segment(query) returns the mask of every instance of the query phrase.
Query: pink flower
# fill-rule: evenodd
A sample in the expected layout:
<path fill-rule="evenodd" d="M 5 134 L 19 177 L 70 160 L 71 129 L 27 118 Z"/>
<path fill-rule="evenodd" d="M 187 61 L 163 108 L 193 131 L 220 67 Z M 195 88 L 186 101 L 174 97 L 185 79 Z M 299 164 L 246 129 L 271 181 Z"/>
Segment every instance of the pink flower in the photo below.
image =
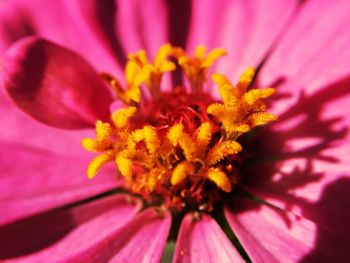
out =
<path fill-rule="evenodd" d="M 254 262 L 344 262 L 349 259 L 350 214 L 348 210 L 350 203 L 348 108 L 350 97 L 350 39 L 349 20 L 350 6 L 347 0 L 301 1 L 284 0 L 220 1 L 201 0 L 185 1 L 85 1 L 5 0 L 0 2 L 0 69 L 2 85 L 17 107 L 0 92 L 1 125 L 0 130 L 0 193 L 0 260 L 39 262 L 62 261 L 67 262 L 104 261 L 127 262 L 160 262 L 168 239 L 173 241 L 178 230 L 173 262 L 239 262 L 249 259 Z M 128 53 L 143 49 L 152 56 L 165 42 L 184 47 L 191 54 L 197 45 L 204 44 L 210 49 L 223 46 L 229 55 L 215 64 L 213 71 L 229 76 L 232 81 L 237 81 L 241 73 L 250 66 L 258 68 L 255 84 L 260 87 L 274 86 L 278 92 L 269 100 L 270 110 L 278 116 L 278 121 L 258 131 L 254 138 L 239 142 L 246 147 L 246 155 L 240 163 L 240 179 L 229 194 L 219 194 L 226 197 L 217 210 L 196 208 L 181 217 L 166 210 L 157 211 L 152 206 L 144 209 L 141 199 L 119 189 L 125 182 L 115 178 L 115 166 L 106 165 L 93 180 L 88 180 L 84 173 L 93 156 L 81 147 L 81 139 L 93 137 L 95 121 L 109 121 L 111 103 L 115 100 L 106 84 L 97 73 L 108 72 L 121 80 Z M 166 78 L 162 86 L 166 88 L 181 84 L 181 76 L 172 80 Z M 216 86 L 209 84 L 204 87 L 212 96 L 218 97 Z M 215 181 L 216 185 L 223 191 L 222 183 Z M 112 107 L 120 107 L 117 102 Z"/>

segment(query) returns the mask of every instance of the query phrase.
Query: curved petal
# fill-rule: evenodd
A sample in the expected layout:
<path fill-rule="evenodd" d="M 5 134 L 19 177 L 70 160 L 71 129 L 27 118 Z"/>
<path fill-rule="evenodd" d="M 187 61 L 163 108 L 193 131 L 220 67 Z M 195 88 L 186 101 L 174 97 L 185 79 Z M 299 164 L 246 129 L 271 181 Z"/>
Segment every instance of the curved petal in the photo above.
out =
<path fill-rule="evenodd" d="M 348 30 L 350 6 L 348 0 L 327 0 L 323 1 L 312 0 L 304 2 L 303 7 L 279 45 L 274 51 L 262 69 L 260 73 L 259 79 L 264 86 L 269 85 L 276 85 L 279 93 L 284 95 L 285 98 L 274 105 L 275 111 L 280 113 L 285 111 L 298 100 L 301 95 L 309 95 L 314 93 L 331 83 L 338 81 L 350 75 L 350 31 Z"/>
<path fill-rule="evenodd" d="M 168 42 L 167 13 L 166 5 L 165 1 L 159 0 L 146 1 L 138 0 L 125 1 L 121 0 L 116 0 L 117 6 L 118 7 L 116 21 L 116 29 L 121 41 L 125 53 L 135 52 L 140 49 L 145 49 L 152 57 L 160 46 Z"/>
<path fill-rule="evenodd" d="M 77 254 L 94 244 L 100 242 L 112 233 L 124 226 L 133 218 L 140 207 L 140 204 L 131 202 L 131 198 L 123 195 L 114 195 L 76 206 L 50 212 L 14 222 L 10 224 L 0 227 L 0 243 L 2 248 L 0 252 L 0 260 L 8 259 L 9 262 L 15 261 L 24 262 L 46 262 L 59 261 L 61 262 L 72 255 Z"/>
<path fill-rule="evenodd" d="M 138 215 L 130 222 L 120 229 L 111 234 L 99 243 L 94 244 L 78 255 L 70 258 L 71 262 L 84 262 L 88 261 L 101 262 L 155 262 L 160 262 L 163 251 L 170 228 L 171 222 L 170 214 L 161 214 L 152 208 L 149 208 Z"/>
<path fill-rule="evenodd" d="M 100 119 L 105 120 L 109 119 L 109 106 L 112 101 L 111 95 L 93 69 L 78 55 L 64 48 L 42 39 L 35 37 L 29 37 L 19 41 L 10 48 L 5 59 L 3 74 L 4 87 L 19 107 L 40 121 L 55 127 L 65 128 L 70 129 L 92 127 L 96 120 Z"/>
<path fill-rule="evenodd" d="M 0 184 L 0 209 L 1 211 L 0 224 L 8 223 L 12 221 L 57 207 L 91 197 L 115 188 L 121 183 L 115 179 L 114 170 L 106 168 L 93 180 L 87 179 L 85 170 L 91 157 L 83 156 L 76 157 L 59 155 L 42 149 L 28 147 L 21 145 L 2 143 L 0 145 L 0 165 L 1 169 Z"/>
<path fill-rule="evenodd" d="M 325 262 L 329 261 L 344 262 L 348 255 L 349 242 L 331 234 L 312 222 L 304 218 L 296 216 L 279 209 L 273 208 L 243 197 L 235 200 L 232 210 L 226 209 L 225 213 L 229 224 L 253 262 L 279 262 L 283 261 L 298 262 Z"/>
<path fill-rule="evenodd" d="M 181 224 L 175 249 L 173 261 L 174 263 L 183 262 L 245 262 L 241 257 L 232 244 L 222 231 L 219 226 L 210 216 L 203 214 L 200 219 L 196 219 L 190 214 L 186 215 Z"/>
<path fill-rule="evenodd" d="M 257 67 L 269 50 L 296 10 L 297 1 L 292 1 L 286 0 L 280 1 L 266 0 L 230 1 L 193 0 L 192 16 L 187 49 L 193 51 L 197 45 L 201 44 L 205 45 L 210 49 L 221 47 L 226 49 L 229 54 L 227 58 L 223 58 L 219 60 L 217 69 L 215 69 L 217 73 L 224 74 L 236 81 L 246 68 L 253 66 Z"/>

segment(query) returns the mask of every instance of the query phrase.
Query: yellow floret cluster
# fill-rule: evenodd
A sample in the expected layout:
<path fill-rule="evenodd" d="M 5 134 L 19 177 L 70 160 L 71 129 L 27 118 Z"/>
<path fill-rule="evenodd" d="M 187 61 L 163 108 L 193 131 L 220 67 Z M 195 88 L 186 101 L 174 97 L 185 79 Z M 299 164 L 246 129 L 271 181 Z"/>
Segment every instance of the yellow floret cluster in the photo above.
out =
<path fill-rule="evenodd" d="M 250 131 L 257 126 L 276 120 L 276 116 L 266 112 L 266 106 L 262 100 L 275 93 L 274 88 L 254 89 L 250 87 L 255 75 L 254 68 L 248 68 L 243 74 L 237 84 L 233 85 L 225 76 L 218 74 L 213 74 L 212 79 L 217 86 L 222 100 L 211 103 L 206 108 L 206 120 L 197 125 L 195 130 L 189 130 L 183 122 L 169 123 L 165 131 L 159 132 L 157 125 L 146 124 L 141 127 L 134 125 L 144 116 L 140 106 L 142 99 L 142 88 L 146 88 L 154 101 L 162 96 L 161 85 L 163 74 L 181 67 L 191 86 L 191 93 L 201 93 L 206 82 L 208 70 L 218 58 L 226 54 L 224 49 L 215 49 L 207 54 L 205 47 L 199 45 L 193 56 L 189 56 L 183 49 L 166 44 L 159 49 L 152 63 L 143 50 L 130 55 L 125 70 L 125 85 L 108 74 L 101 74 L 114 90 L 117 96 L 126 106 L 112 113 L 110 122 L 97 121 L 95 138 L 85 138 L 82 142 L 85 149 L 98 154 L 91 162 L 87 170 L 88 177 L 93 178 L 104 164 L 114 162 L 120 174 L 126 182 L 125 186 L 134 193 L 145 195 L 155 193 L 161 195 L 167 195 L 171 202 L 183 198 L 182 193 L 191 188 L 194 184 L 198 185 L 209 182 L 217 187 L 220 191 L 231 192 L 238 179 L 237 174 L 232 172 L 232 163 L 227 162 L 243 150 L 241 144 L 236 140 L 239 136 Z M 214 131 L 217 136 L 213 139 Z"/>

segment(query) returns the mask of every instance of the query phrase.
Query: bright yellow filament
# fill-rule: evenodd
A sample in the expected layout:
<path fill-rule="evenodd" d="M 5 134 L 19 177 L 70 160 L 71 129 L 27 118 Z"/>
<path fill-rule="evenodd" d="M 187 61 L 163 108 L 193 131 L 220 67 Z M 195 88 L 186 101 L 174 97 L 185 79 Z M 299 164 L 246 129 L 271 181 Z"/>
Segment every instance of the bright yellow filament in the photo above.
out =
<path fill-rule="evenodd" d="M 125 103 L 125 107 L 111 113 L 111 123 L 96 122 L 96 139 L 88 138 L 83 139 L 82 144 L 85 149 L 99 154 L 88 166 L 87 173 L 89 178 L 93 178 L 99 170 L 105 163 L 114 161 L 120 173 L 125 179 L 128 187 L 136 193 L 162 193 L 173 189 L 177 190 L 185 186 L 187 182 L 209 182 L 224 192 L 230 192 L 237 181 L 237 175 L 232 173 L 232 159 L 243 150 L 241 145 L 236 141 L 239 136 L 250 131 L 255 127 L 276 120 L 276 116 L 266 112 L 266 107 L 262 100 L 267 98 L 276 92 L 273 88 L 257 89 L 249 89 L 255 77 L 255 72 L 254 68 L 248 68 L 243 74 L 235 86 L 225 76 L 218 74 L 212 75 L 212 79 L 218 86 L 222 101 L 211 104 L 206 108 L 208 121 L 203 121 L 190 131 L 182 122 L 169 124 L 165 131 L 159 132 L 156 127 L 149 124 L 139 126 L 138 122 L 143 116 L 138 106 L 142 99 L 140 89 L 143 84 L 155 100 L 160 96 L 161 81 L 164 73 L 175 70 L 176 66 L 174 59 L 182 68 L 190 83 L 193 93 L 201 92 L 207 78 L 207 71 L 215 62 L 219 58 L 227 53 L 222 49 L 215 49 L 207 53 L 205 46 L 199 46 L 195 51 L 193 57 L 188 56 L 183 49 L 166 44 L 159 49 L 152 63 L 143 50 L 130 55 L 125 69 L 126 83 L 126 88 L 107 73 L 101 76 L 108 81 L 120 99 Z M 214 139 L 214 132 L 219 132 L 220 138 Z"/>

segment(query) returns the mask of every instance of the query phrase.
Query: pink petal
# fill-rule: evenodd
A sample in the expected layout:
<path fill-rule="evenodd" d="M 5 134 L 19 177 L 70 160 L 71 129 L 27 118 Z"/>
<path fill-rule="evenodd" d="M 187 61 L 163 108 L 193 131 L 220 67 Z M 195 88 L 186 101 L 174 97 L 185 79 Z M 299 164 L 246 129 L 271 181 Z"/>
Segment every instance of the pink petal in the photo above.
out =
<path fill-rule="evenodd" d="M 25 145 L 43 149 L 60 154 L 68 155 L 79 156 L 86 154 L 86 150 L 82 148 L 81 142 L 82 138 L 89 137 L 94 137 L 94 130 L 66 130 L 54 128 L 37 121 L 22 111 L 0 90 L 0 141 Z"/>
<path fill-rule="evenodd" d="M 160 0 L 145 1 L 139 0 L 133 0 L 127 1 L 119 0 L 115 0 L 117 8 L 117 14 L 115 23 L 116 33 L 120 40 L 121 47 L 125 54 L 133 53 L 141 49 L 144 49 L 152 62 L 159 47 L 169 42 L 169 33 L 168 16 L 171 11 L 167 9 L 167 5 L 166 1 Z M 165 74 L 162 80 L 161 86 L 162 90 L 167 90 L 171 89 L 171 82 L 170 75 Z"/>
<path fill-rule="evenodd" d="M 16 43 L 8 52 L 5 61 L 3 76 L 4 78 L 4 85 L 7 91 L 18 106 L 40 121 L 56 127 L 71 129 L 80 128 L 91 127 L 97 119 L 107 120 L 109 116 L 109 105 L 112 101 L 111 97 L 104 85 L 92 68 L 80 57 L 76 54 L 62 47 L 36 37 L 28 37 Z"/>
<path fill-rule="evenodd" d="M 228 221 L 241 243 L 253 262 L 328 262 L 332 261 L 339 262 L 343 262 L 348 256 L 348 250 L 350 243 L 326 231 L 311 221 L 279 209 L 272 208 L 263 204 L 255 202 L 245 197 L 234 199 L 233 210 L 226 209 L 225 213 Z"/>
<path fill-rule="evenodd" d="M 17 40 L 21 38 L 29 35 L 33 33 L 33 29 L 31 24 L 29 20 L 24 11 L 18 8 L 13 8 L 13 0 L 10 4 L 10 1 L 1 1 L 0 4 L 0 65 L 2 65 L 2 58 L 6 51 L 9 46 Z"/>
<path fill-rule="evenodd" d="M 210 216 L 203 214 L 199 220 L 195 219 L 192 214 L 186 215 L 181 224 L 178 236 L 174 254 L 173 262 L 240 262 L 245 262 L 241 257 L 227 237 L 225 235 L 219 226 Z"/>
<path fill-rule="evenodd" d="M 97 262 L 160 262 L 163 251 L 170 228 L 171 222 L 171 218 L 169 214 L 162 215 L 154 210 L 153 208 L 149 208 L 138 215 L 130 222 L 123 227 L 113 233 L 99 243 L 92 244 L 90 247 L 76 256 L 69 258 L 73 262 L 84 262 L 88 261 Z"/>
<path fill-rule="evenodd" d="M 295 215 L 302 216 L 314 222 L 333 234 L 337 235 L 344 239 L 349 240 L 349 235 L 350 231 L 349 224 L 350 216 L 348 212 L 348 208 L 350 204 L 349 194 L 350 178 L 349 174 L 329 172 L 322 178 L 323 174 L 317 173 L 304 172 L 301 164 L 294 166 L 290 162 L 281 167 L 284 170 L 289 169 L 295 169 L 294 172 L 283 174 L 275 174 L 273 178 L 280 178 L 274 182 L 268 181 L 263 177 L 259 178 L 262 182 L 258 187 L 255 185 L 247 185 L 243 187 L 255 195 L 280 208 L 292 211 Z"/>
<path fill-rule="evenodd" d="M 157 49 L 162 45 L 168 42 L 167 13 L 166 5 L 165 1 L 157 0 L 150 1 L 134 0 L 128 1 L 126 2 L 122 0 L 116 0 L 117 5 L 118 7 L 116 21 L 116 25 L 117 33 L 120 39 L 123 49 L 125 53 L 135 52 L 140 49 L 145 49 L 147 53 L 154 57 Z"/>
<path fill-rule="evenodd" d="M 44 149 L 35 148 L 17 144 L 0 143 L 0 166 L 2 170 L 0 181 L 0 209 L 1 211 L 0 224 L 3 224 L 53 208 L 84 199 L 108 191 L 117 187 L 121 183 L 114 177 L 115 169 L 107 167 L 101 170 L 101 173 L 92 180 L 87 179 L 85 170 L 92 156 L 83 155 L 78 157 L 59 155 Z"/>
<path fill-rule="evenodd" d="M 94 52 L 86 52 L 89 53 L 93 53 L 91 60 L 98 69 L 109 72 L 111 74 L 116 75 L 120 78 L 123 77 L 121 68 L 124 64 L 126 59 L 126 54 L 123 52 L 120 41 L 115 31 L 115 21 L 117 14 L 118 6 L 114 0 L 109 1 L 89 0 L 82 0 L 74 1 L 66 0 L 64 3 L 66 8 L 72 19 L 72 23 L 76 26 L 79 31 L 83 32 L 85 37 L 95 45 Z M 101 56 L 105 56 L 103 63 L 99 60 Z M 115 66 L 115 62 L 119 62 L 119 65 Z M 85 55 L 84 51 L 81 55 Z"/>
<path fill-rule="evenodd" d="M 104 239 L 128 223 L 134 216 L 140 207 L 140 203 L 131 203 L 131 198 L 123 195 L 115 195 L 70 208 L 53 211 L 6 225 L 0 228 L 0 242 L 1 246 L 0 259 L 13 258 L 17 261 L 36 262 L 61 261 L 71 256 L 81 252 Z"/>
<path fill-rule="evenodd" d="M 274 106 L 276 112 L 279 113 L 283 112 L 296 102 L 302 90 L 305 95 L 313 94 L 322 88 L 330 84 L 343 79 L 350 75 L 350 31 L 348 31 L 350 6 L 348 0 L 327 0 L 323 1 L 311 0 L 305 2 L 302 9 L 276 49 L 263 68 L 261 72 L 260 80 L 262 85 L 272 85 L 279 79 L 280 83 L 277 88 L 281 94 L 287 95 L 285 99 L 279 101 Z"/>
<path fill-rule="evenodd" d="M 99 11 L 105 12 L 108 7 L 110 12 L 114 12 L 105 1 L 96 1 L 95 5 L 82 1 L 38 0 L 34 2 L 23 0 L 12 0 L 10 1 L 2 1 L 0 10 L 0 36 L 3 42 L 0 45 L 0 54 L 2 49 L 9 47 L 13 42 L 24 36 L 35 34 L 51 41 L 69 48 L 80 54 L 91 63 L 96 69 L 109 72 L 113 74 L 120 72 L 120 69 L 116 59 L 111 52 L 110 47 L 115 39 L 111 36 L 101 33 L 106 27 L 107 19 L 108 15 L 101 16 Z M 95 11 L 92 15 L 88 16 L 82 15 L 81 9 L 91 12 Z M 95 27 L 90 26 L 95 24 Z"/>
<path fill-rule="evenodd" d="M 228 1 L 193 0 L 192 15 L 187 49 L 191 51 L 199 44 L 204 44 L 210 49 L 221 47 L 225 48 L 228 52 L 229 56 L 220 60 L 215 71 L 226 75 L 236 81 L 246 68 L 250 66 L 258 66 L 271 47 L 274 42 L 284 28 L 288 23 L 296 8 L 297 2 L 288 0 L 278 1 L 269 0 L 263 1 L 250 0 L 246 1 Z"/>
<path fill-rule="evenodd" d="M 168 27 L 170 43 L 177 46 L 185 47 L 188 36 L 188 33 L 190 24 L 192 4 L 191 1 L 167 1 L 168 15 Z M 180 17 L 181 15 L 181 19 L 177 19 Z"/>
<path fill-rule="evenodd" d="M 281 115 L 279 121 L 274 124 L 270 130 L 264 132 L 258 141 L 261 146 L 260 158 L 269 159 L 278 159 L 261 165 L 252 166 L 252 171 L 247 173 L 243 186 L 246 190 L 280 208 L 285 209 L 313 221 L 329 231 L 345 239 L 349 239 L 350 233 L 348 208 L 350 204 L 350 192 L 346 190 L 349 186 L 350 176 L 349 170 L 350 158 L 350 135 L 348 131 L 348 125 L 350 120 L 348 112 L 348 106 L 350 102 L 350 78 L 325 88 L 301 99 L 299 103 L 289 109 L 286 113 Z"/>

